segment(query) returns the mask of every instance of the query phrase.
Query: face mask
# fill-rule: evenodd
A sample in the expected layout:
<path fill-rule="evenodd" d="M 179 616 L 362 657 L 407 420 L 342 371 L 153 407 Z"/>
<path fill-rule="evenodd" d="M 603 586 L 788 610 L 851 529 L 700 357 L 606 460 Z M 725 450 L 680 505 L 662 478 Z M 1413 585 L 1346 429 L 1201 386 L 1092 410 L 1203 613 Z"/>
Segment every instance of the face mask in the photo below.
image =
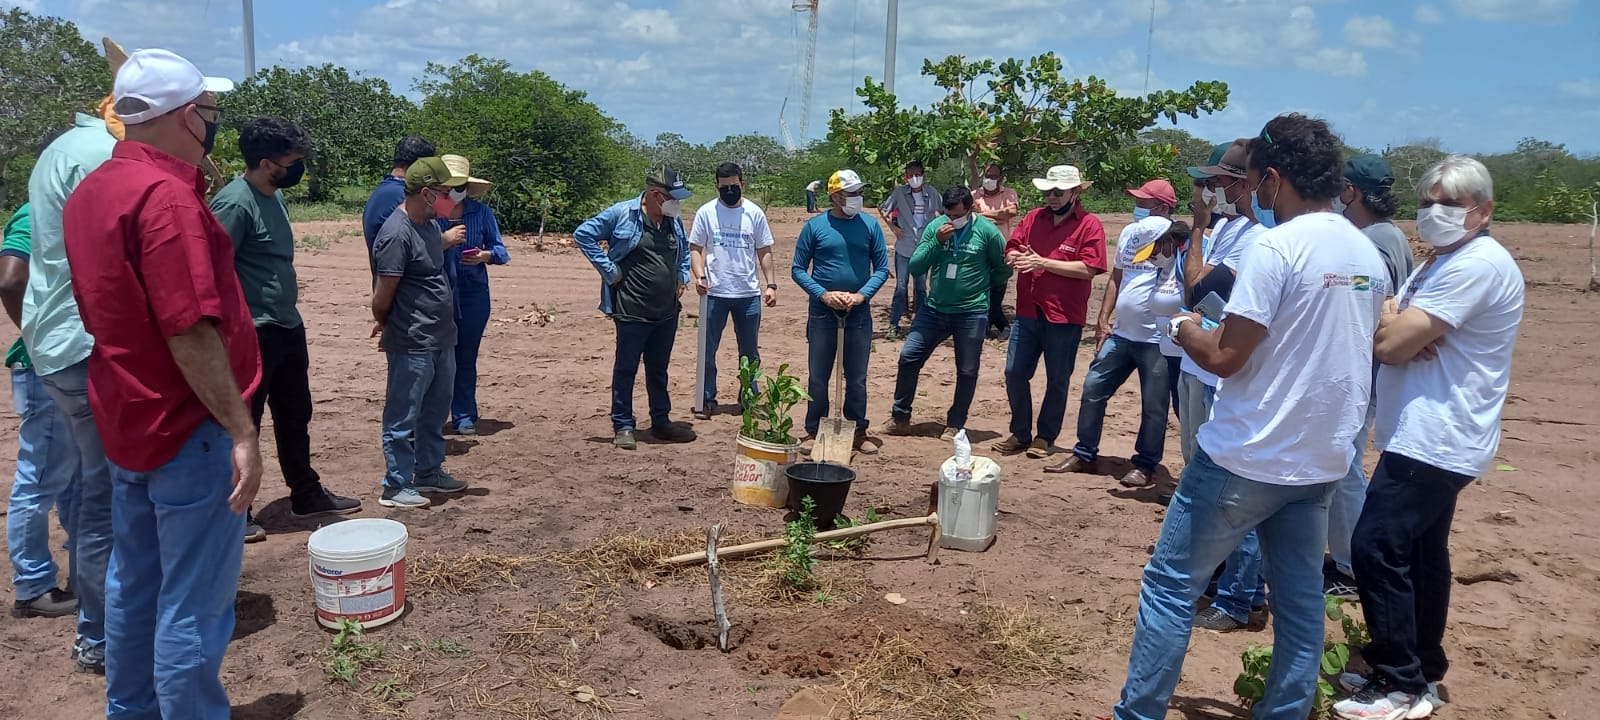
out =
<path fill-rule="evenodd" d="M 924 176 L 912 176 L 909 180 L 909 186 L 915 190 L 921 189 L 924 183 Z"/>
<path fill-rule="evenodd" d="M 952 218 L 950 221 L 951 226 L 958 230 L 965 228 L 970 221 L 970 215 L 965 215 L 958 218 Z"/>
<path fill-rule="evenodd" d="M 1226 202 L 1223 195 L 1220 192 L 1217 196 L 1217 201 L 1212 210 L 1216 213 L 1229 216 L 1236 216 L 1239 214 L 1235 203 Z"/>
<path fill-rule="evenodd" d="M 730 207 L 737 206 L 741 200 L 742 194 L 742 186 L 735 185 L 722 187 L 718 189 L 719 195 L 723 203 Z"/>
<path fill-rule="evenodd" d="M 854 217 L 862 210 L 864 199 L 860 196 L 846 197 L 842 210 L 846 217 Z"/>
<path fill-rule="evenodd" d="M 453 212 L 457 203 L 449 194 L 441 195 L 435 194 L 433 199 L 430 204 L 437 218 L 448 218 Z"/>
<path fill-rule="evenodd" d="M 1217 198 L 1217 194 L 1210 188 L 1202 188 L 1200 196 L 1202 204 L 1205 206 L 1215 208 L 1214 204 Z"/>
<path fill-rule="evenodd" d="M 1149 209 L 1136 206 L 1133 210 L 1133 217 L 1136 222 L 1141 221 L 1151 216 L 1151 210 Z"/>
<path fill-rule="evenodd" d="M 664 217 L 673 218 L 679 217 L 681 213 L 681 201 L 676 199 L 669 199 L 661 203 L 660 211 Z"/>
<path fill-rule="evenodd" d="M 305 170 L 305 164 L 303 159 L 284 167 L 285 171 L 284 175 L 276 179 L 273 183 L 280 189 L 293 187 L 299 184 L 303 178 Z"/>
<path fill-rule="evenodd" d="M 1469 210 L 1465 208 L 1447 206 L 1436 204 L 1417 211 L 1416 227 L 1420 238 L 1435 248 L 1447 247 L 1462 240 L 1467 234 L 1465 220 Z"/>
<path fill-rule="evenodd" d="M 1176 259 L 1174 255 L 1168 254 L 1163 254 L 1150 257 L 1149 261 L 1159 269 L 1163 271 L 1170 270 L 1174 265 Z"/>
<path fill-rule="evenodd" d="M 1058 208 L 1052 209 L 1052 212 L 1057 215 L 1064 215 L 1072 211 L 1074 205 L 1074 201 L 1068 201 Z"/>
<path fill-rule="evenodd" d="M 204 137 L 201 141 L 203 153 L 209 156 L 213 151 L 220 123 L 215 121 L 206 120 L 197 109 L 196 114 L 202 121 L 205 127 Z"/>
<path fill-rule="evenodd" d="M 983 189 L 987 191 L 995 191 L 998 187 L 998 180 L 991 178 L 983 178 L 982 185 Z"/>
<path fill-rule="evenodd" d="M 1251 197 L 1251 209 L 1256 218 L 1264 227 L 1269 228 L 1276 227 L 1277 223 L 1275 216 L 1275 211 L 1271 208 L 1264 208 L 1260 205 L 1259 198 L 1259 191 L 1261 186 L 1266 181 L 1264 176 L 1262 182 L 1258 186 L 1256 190 L 1252 190 Z"/>

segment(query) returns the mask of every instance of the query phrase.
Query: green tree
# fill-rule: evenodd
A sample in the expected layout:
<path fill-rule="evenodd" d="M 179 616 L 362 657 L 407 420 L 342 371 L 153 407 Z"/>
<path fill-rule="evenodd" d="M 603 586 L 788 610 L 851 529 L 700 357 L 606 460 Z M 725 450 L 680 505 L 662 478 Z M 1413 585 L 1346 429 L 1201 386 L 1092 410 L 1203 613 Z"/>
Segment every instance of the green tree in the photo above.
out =
<path fill-rule="evenodd" d="M 1075 163 L 1095 182 L 1112 187 L 1136 183 L 1164 174 L 1178 151 L 1168 144 L 1140 144 L 1138 135 L 1163 118 L 1175 123 L 1180 114 L 1193 117 L 1225 108 L 1229 89 L 1221 82 L 1198 82 L 1184 91 L 1159 91 L 1143 97 L 1121 97 L 1100 78 L 1070 79 L 1062 76 L 1062 61 L 1052 52 L 1025 60 L 970 61 L 959 55 L 939 61 L 924 60 L 922 72 L 947 94 L 927 110 L 900 107 L 897 98 L 868 77 L 857 91 L 868 111 L 852 116 L 841 109 L 831 111 L 829 139 L 838 143 L 852 162 L 881 182 L 898 175 L 898 166 L 913 158 L 932 165 L 949 160 L 999 161 L 1014 174 L 1059 162 Z"/>
<path fill-rule="evenodd" d="M 486 200 L 495 210 L 503 229 L 529 231 L 539 228 L 546 199 L 560 200 L 549 204 L 548 224 L 556 229 L 570 229 L 596 211 L 630 193 L 639 193 L 642 180 L 638 159 L 623 142 L 629 137 L 618 124 L 587 99 L 585 93 L 567 88 L 541 71 L 514 72 L 507 61 L 472 55 L 451 66 L 430 63 L 414 86 L 423 96 L 416 127 L 444 153 L 458 153 L 471 159 L 475 174 L 497 184 Z"/>
<path fill-rule="evenodd" d="M 294 70 L 277 67 L 262 70 L 219 98 L 226 125 L 235 130 L 247 119 L 259 116 L 275 116 L 301 125 L 308 133 L 315 148 L 307 159 L 306 197 L 314 201 L 328 200 L 346 186 L 367 186 L 383 175 L 391 160 L 394 145 L 404 132 L 406 117 L 414 108 L 408 101 L 394 93 L 386 81 L 354 74 L 342 67 L 326 64 Z M 218 142 L 219 164 L 238 155 L 236 135 L 231 146 Z"/>
<path fill-rule="evenodd" d="M 1174 128 L 1156 128 L 1140 133 L 1140 144 L 1152 147 L 1171 147 L 1175 153 L 1161 174 L 1172 182 L 1180 201 L 1180 205 L 1187 202 L 1192 191 L 1193 182 L 1186 172 L 1189 167 L 1206 166 L 1215 143 L 1194 136 L 1185 130 Z"/>
<path fill-rule="evenodd" d="M 13 207 L 9 191 L 13 185 L 25 186 L 37 148 L 53 135 L 71 125 L 73 113 L 90 111 L 110 90 L 111 78 L 107 61 L 81 34 L 74 23 L 58 18 L 34 15 L 18 8 L 0 12 L 0 207 Z"/>

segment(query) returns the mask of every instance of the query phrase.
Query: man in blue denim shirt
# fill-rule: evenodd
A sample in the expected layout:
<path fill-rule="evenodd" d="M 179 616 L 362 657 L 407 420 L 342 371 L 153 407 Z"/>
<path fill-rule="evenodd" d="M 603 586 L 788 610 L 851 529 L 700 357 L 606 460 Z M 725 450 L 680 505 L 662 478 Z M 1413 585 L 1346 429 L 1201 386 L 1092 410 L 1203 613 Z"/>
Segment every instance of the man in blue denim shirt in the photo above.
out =
<path fill-rule="evenodd" d="M 574 233 L 574 240 L 602 277 L 600 310 L 616 322 L 617 346 L 613 370 L 611 406 L 615 448 L 632 450 L 636 448 L 633 392 L 640 360 L 644 361 L 652 436 L 663 442 L 680 443 L 695 440 L 693 429 L 669 420 L 668 369 L 677 330 L 681 296 L 690 279 L 690 253 L 687 235 L 680 220 L 681 202 L 692 194 L 672 166 L 663 166 L 649 172 L 642 195 L 617 203 L 579 226 Z M 603 239 L 607 245 L 604 251 L 599 245 Z"/>
<path fill-rule="evenodd" d="M 372 254 L 372 250 L 379 231 L 392 213 L 399 208 L 405 197 L 405 174 L 412 164 L 421 158 L 437 155 L 432 143 L 418 135 L 404 137 L 396 146 L 393 157 L 391 173 L 381 181 L 371 194 L 363 209 L 363 233 L 368 252 L 369 265 L 376 283 L 377 275 Z"/>

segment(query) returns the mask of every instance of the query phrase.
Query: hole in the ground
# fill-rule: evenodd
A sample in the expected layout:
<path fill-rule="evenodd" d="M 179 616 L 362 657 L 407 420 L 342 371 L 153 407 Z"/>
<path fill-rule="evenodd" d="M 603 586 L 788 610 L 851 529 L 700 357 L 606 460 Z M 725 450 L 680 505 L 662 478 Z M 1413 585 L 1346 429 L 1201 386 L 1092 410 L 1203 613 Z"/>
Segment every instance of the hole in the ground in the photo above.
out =
<path fill-rule="evenodd" d="M 715 622 L 710 620 L 688 620 L 668 618 L 652 614 L 632 614 L 629 623 L 657 637 L 663 644 L 678 650 L 698 650 L 717 646 L 717 630 Z M 736 645 L 742 634 L 730 628 L 730 645 Z"/>

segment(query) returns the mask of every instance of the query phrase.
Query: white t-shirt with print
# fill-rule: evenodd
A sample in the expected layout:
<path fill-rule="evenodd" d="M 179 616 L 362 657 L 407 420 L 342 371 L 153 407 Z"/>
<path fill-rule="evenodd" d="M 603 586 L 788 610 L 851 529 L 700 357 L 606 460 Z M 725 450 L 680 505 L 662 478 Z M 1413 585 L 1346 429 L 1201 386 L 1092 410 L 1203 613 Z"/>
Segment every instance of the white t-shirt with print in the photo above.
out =
<path fill-rule="evenodd" d="M 1151 310 L 1150 303 L 1158 283 L 1159 269 L 1150 261 L 1134 263 L 1133 237 L 1143 233 L 1164 234 L 1172 223 L 1170 219 L 1153 215 L 1125 227 L 1120 234 L 1113 268 L 1123 271 L 1114 309 L 1113 334 L 1133 342 L 1156 343 L 1162 341 L 1156 315 Z"/>
<path fill-rule="evenodd" d="M 1223 317 L 1239 316 L 1267 328 L 1266 335 L 1237 374 L 1220 380 L 1211 419 L 1199 429 L 1198 442 L 1215 463 L 1237 475 L 1260 482 L 1281 485 L 1304 485 L 1336 481 L 1348 472 L 1355 451 L 1353 439 L 1363 425 L 1371 389 L 1372 341 L 1388 288 L 1387 270 L 1379 253 L 1351 223 L 1329 211 L 1306 214 L 1260 234 L 1244 257 Z"/>
<path fill-rule="evenodd" d="M 1181 311 L 1184 305 L 1185 291 L 1179 273 L 1174 268 L 1160 272 L 1149 303 L 1150 310 L 1156 320 L 1161 352 L 1165 357 L 1183 357 L 1184 353 L 1181 347 L 1174 342 L 1168 333 L 1170 317 Z"/>
<path fill-rule="evenodd" d="M 705 248 L 707 280 L 709 285 L 709 295 L 722 298 L 746 298 L 760 295 L 762 287 L 756 253 L 757 249 L 771 247 L 775 242 L 762 208 L 745 198 L 739 206 L 731 208 L 716 200 L 705 203 L 695 214 L 689 239 L 693 246 Z"/>
<path fill-rule="evenodd" d="M 1517 330 L 1522 316 L 1525 284 L 1519 268 L 1510 253 L 1492 237 L 1482 236 L 1414 272 L 1397 295 L 1402 309 L 1414 306 L 1451 326 L 1437 343 L 1437 357 L 1431 360 L 1415 360 L 1400 366 L 1382 365 L 1379 371 L 1375 447 L 1455 473 L 1477 478 L 1487 471 L 1499 446 L 1502 407 L 1507 393 Z"/>

